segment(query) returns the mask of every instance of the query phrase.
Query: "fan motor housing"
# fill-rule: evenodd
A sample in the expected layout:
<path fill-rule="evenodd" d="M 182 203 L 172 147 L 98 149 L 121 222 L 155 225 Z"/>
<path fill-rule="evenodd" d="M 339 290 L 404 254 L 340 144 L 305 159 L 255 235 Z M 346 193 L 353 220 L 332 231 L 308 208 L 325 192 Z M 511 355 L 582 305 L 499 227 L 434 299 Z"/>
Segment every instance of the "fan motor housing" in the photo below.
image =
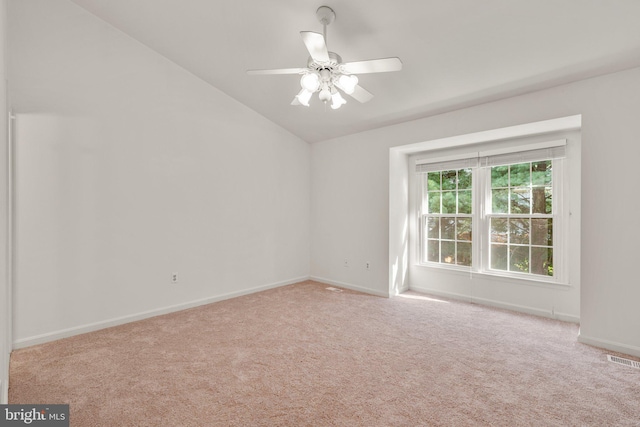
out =
<path fill-rule="evenodd" d="M 330 59 L 329 63 L 318 63 L 314 61 L 312 57 L 308 57 L 307 67 L 314 70 L 319 71 L 323 69 L 330 69 L 332 70 L 342 63 L 341 57 L 337 54 L 333 52 L 327 52 Z"/>

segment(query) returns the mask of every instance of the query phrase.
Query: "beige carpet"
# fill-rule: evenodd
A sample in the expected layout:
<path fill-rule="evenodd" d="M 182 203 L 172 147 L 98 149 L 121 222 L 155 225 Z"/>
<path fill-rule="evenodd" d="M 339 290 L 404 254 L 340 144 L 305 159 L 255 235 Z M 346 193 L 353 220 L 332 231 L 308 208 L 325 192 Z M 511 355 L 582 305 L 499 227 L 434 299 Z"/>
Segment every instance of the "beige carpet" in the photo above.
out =
<path fill-rule="evenodd" d="M 577 343 L 577 325 L 410 293 L 390 300 L 350 291 L 332 292 L 324 284 L 305 282 L 16 351 L 11 359 L 10 403 L 70 403 L 72 426 L 450 426 L 504 425 L 567 426 L 640 426 L 640 370 L 607 362 L 605 351 Z"/>

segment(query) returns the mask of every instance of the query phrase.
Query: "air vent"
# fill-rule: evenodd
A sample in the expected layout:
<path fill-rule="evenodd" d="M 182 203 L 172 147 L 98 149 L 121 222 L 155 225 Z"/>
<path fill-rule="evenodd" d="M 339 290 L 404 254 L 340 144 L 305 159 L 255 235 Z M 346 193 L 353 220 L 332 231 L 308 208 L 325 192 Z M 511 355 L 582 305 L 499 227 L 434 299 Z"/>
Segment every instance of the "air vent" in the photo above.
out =
<path fill-rule="evenodd" d="M 610 355 L 607 355 L 607 357 L 608 361 L 622 365 L 638 369 L 640 369 L 640 362 L 635 361 Z"/>
<path fill-rule="evenodd" d="M 324 289 L 334 292 L 342 292 L 342 290 L 338 288 L 332 287 L 328 287 Z"/>

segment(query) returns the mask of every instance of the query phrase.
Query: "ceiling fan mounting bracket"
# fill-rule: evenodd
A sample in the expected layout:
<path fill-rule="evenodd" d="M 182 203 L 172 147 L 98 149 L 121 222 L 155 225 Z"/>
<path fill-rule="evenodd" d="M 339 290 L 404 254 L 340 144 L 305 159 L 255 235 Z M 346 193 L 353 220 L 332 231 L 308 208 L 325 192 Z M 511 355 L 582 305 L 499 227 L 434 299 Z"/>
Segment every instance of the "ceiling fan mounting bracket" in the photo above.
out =
<path fill-rule="evenodd" d="M 326 26 L 332 23 L 335 19 L 336 15 L 334 11 L 330 7 L 326 6 L 321 6 L 316 10 L 316 15 L 319 21 L 322 25 Z"/>

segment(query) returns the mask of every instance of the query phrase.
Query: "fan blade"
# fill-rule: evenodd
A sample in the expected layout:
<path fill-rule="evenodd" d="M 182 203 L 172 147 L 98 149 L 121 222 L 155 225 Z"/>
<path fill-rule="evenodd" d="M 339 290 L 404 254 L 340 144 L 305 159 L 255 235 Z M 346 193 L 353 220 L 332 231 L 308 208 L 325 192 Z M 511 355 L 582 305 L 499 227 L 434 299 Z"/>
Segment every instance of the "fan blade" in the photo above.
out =
<path fill-rule="evenodd" d="M 350 96 L 362 103 L 365 103 L 371 100 L 374 96 L 373 94 L 372 94 L 362 87 L 358 85 L 356 85 L 354 91 Z"/>
<path fill-rule="evenodd" d="M 268 69 L 248 70 L 245 72 L 249 75 L 267 75 L 290 74 L 300 74 L 306 71 L 308 68 L 289 68 L 285 69 Z"/>
<path fill-rule="evenodd" d="M 368 102 L 372 99 L 374 95 L 369 92 L 359 85 L 356 85 L 352 93 L 348 93 L 338 80 L 333 84 L 340 89 L 348 95 L 349 95 L 358 101 L 362 103 Z"/>
<path fill-rule="evenodd" d="M 322 63 L 329 62 L 330 60 L 325 40 L 323 35 L 319 33 L 304 31 L 300 32 L 304 43 L 312 58 L 315 62 Z"/>
<path fill-rule="evenodd" d="M 340 66 L 344 73 L 349 74 L 361 74 L 370 73 L 387 72 L 398 71 L 402 69 L 402 63 L 400 59 L 396 57 L 386 58 L 344 63 Z"/>

